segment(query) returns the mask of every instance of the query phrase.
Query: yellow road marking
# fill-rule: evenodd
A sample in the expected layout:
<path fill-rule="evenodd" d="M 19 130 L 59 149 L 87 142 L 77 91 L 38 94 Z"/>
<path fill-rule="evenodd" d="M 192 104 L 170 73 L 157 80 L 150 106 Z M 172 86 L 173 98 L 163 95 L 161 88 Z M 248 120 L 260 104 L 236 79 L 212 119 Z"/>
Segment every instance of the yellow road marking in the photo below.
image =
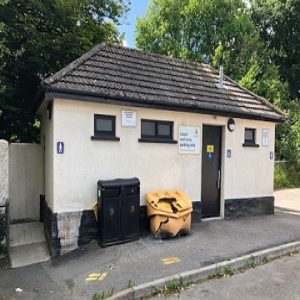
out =
<path fill-rule="evenodd" d="M 169 257 L 161 259 L 161 261 L 164 265 L 168 265 L 180 262 L 180 258 L 178 257 Z"/>
<path fill-rule="evenodd" d="M 107 273 L 102 273 L 98 279 L 98 281 L 102 281 L 107 275 Z"/>
<path fill-rule="evenodd" d="M 107 275 L 107 273 L 92 273 L 88 275 L 85 280 L 87 282 L 96 281 L 100 281 L 104 280 Z"/>

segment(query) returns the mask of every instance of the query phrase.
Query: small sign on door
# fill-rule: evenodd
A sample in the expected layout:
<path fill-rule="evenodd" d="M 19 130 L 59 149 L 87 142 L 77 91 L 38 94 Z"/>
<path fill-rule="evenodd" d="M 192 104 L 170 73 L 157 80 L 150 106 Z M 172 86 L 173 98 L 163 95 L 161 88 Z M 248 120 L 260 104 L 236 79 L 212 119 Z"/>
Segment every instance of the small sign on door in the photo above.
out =
<path fill-rule="evenodd" d="M 207 145 L 207 153 L 214 153 L 214 145 Z"/>

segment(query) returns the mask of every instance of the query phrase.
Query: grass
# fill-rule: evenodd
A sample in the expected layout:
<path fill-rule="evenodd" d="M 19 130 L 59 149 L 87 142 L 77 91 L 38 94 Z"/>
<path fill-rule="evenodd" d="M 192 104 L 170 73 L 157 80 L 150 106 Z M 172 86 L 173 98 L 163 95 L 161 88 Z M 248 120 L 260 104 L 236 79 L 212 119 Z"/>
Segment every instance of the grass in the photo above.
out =
<path fill-rule="evenodd" d="M 186 287 L 181 280 L 174 279 L 174 280 L 167 281 L 163 287 L 162 288 L 154 287 L 153 288 L 153 292 L 151 296 L 156 295 L 165 295 L 163 296 L 179 293 Z M 146 296 L 145 300 L 147 298 Z"/>
<path fill-rule="evenodd" d="M 95 293 L 92 297 L 92 300 L 103 300 L 108 298 L 112 296 L 113 294 L 113 289 L 112 289 L 108 291 L 103 291 L 99 293 Z"/>
<path fill-rule="evenodd" d="M 230 276 L 234 275 L 234 269 L 230 265 L 223 268 L 218 268 L 207 278 L 209 279 L 220 278 L 226 276 Z"/>
<path fill-rule="evenodd" d="M 258 265 L 258 261 L 252 256 L 251 257 L 247 262 L 245 268 L 246 266 L 246 269 L 254 268 Z"/>
<path fill-rule="evenodd" d="M 274 175 L 274 186 L 275 190 L 287 188 L 293 188 L 300 187 L 300 162 L 296 163 L 297 162 L 293 163 L 277 163 L 275 164 Z"/>
<path fill-rule="evenodd" d="M 129 280 L 128 281 L 128 282 L 125 288 L 128 289 L 133 287 L 135 283 L 133 282 L 135 281 Z"/>

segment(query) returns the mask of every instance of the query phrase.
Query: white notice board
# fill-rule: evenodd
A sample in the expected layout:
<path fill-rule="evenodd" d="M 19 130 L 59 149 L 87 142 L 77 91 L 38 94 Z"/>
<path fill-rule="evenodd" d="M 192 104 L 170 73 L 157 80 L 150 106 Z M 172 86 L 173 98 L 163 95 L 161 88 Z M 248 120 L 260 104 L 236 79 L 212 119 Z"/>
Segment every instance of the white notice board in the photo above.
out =
<path fill-rule="evenodd" d="M 269 129 L 262 129 L 262 146 L 269 146 Z"/>
<path fill-rule="evenodd" d="M 126 111 L 122 110 L 122 127 L 136 127 L 136 112 L 132 111 Z"/>
<path fill-rule="evenodd" d="M 180 154 L 200 154 L 200 127 L 186 126 L 179 126 L 179 141 L 178 145 Z"/>

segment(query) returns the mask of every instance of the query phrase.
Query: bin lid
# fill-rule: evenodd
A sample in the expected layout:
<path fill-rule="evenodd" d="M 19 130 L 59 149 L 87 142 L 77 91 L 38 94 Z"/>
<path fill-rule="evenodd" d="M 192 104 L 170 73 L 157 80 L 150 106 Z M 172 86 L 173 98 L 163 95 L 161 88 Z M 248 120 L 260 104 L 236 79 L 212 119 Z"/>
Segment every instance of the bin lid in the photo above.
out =
<path fill-rule="evenodd" d="M 157 211 L 161 211 L 169 213 L 175 213 L 187 210 L 191 208 L 192 208 L 192 202 L 188 196 L 183 192 L 179 190 L 174 190 L 176 191 L 153 192 L 147 193 L 146 197 L 147 201 L 147 204 L 153 206 L 151 207 L 157 210 Z"/>
<path fill-rule="evenodd" d="M 97 182 L 97 186 L 100 188 L 113 188 L 123 186 L 135 186 L 140 184 L 140 182 L 138 178 L 134 177 L 126 179 L 120 178 L 109 180 L 100 180 Z"/>

